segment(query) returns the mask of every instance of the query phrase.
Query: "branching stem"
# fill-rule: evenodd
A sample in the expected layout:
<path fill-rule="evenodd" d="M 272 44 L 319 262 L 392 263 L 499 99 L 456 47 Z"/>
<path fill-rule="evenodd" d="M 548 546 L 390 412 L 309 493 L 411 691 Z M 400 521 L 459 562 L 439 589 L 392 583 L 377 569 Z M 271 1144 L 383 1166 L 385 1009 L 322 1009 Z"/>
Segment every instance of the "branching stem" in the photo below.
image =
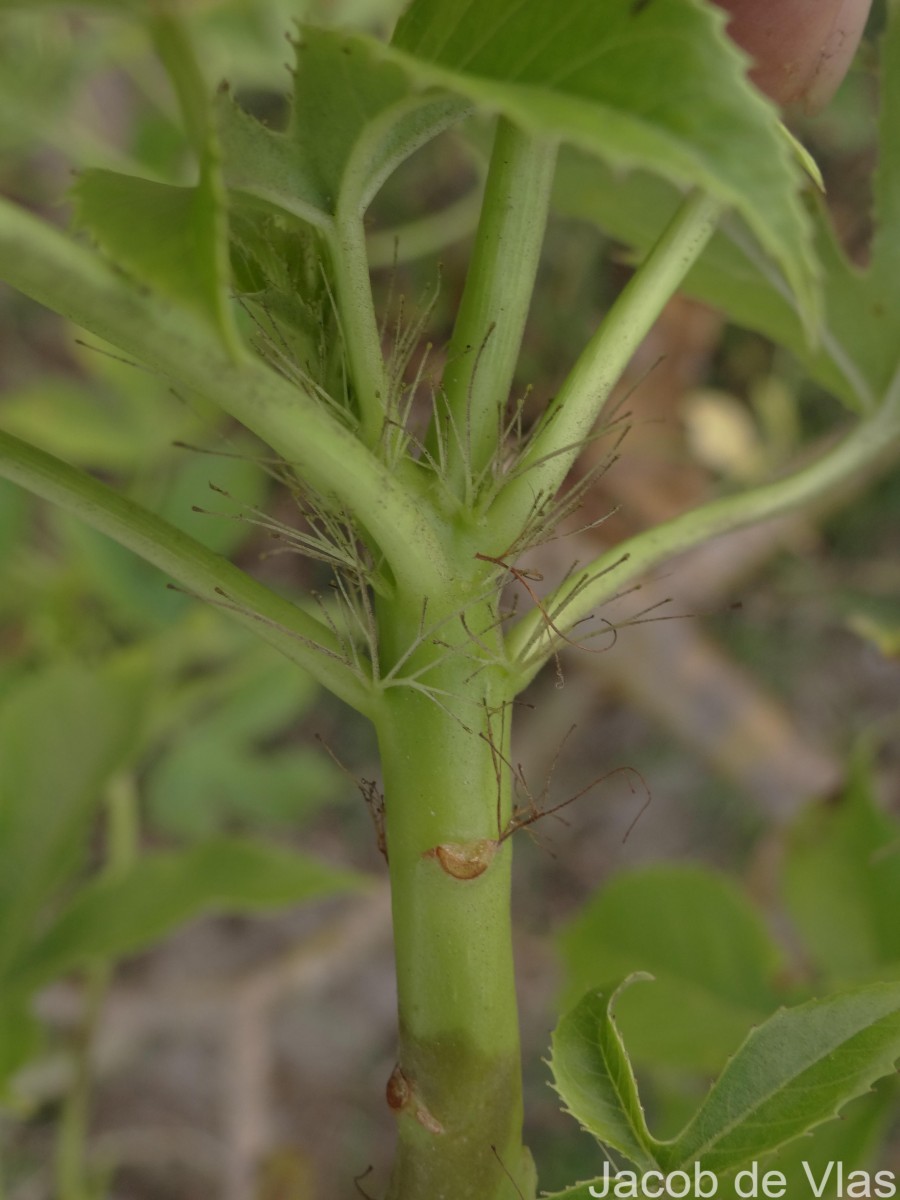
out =
<path fill-rule="evenodd" d="M 439 529 L 412 492 L 315 398 L 295 382 L 290 384 L 261 363 L 253 361 L 238 365 L 230 360 L 211 329 L 182 308 L 140 288 L 85 247 L 10 202 L 0 200 L 0 275 L 12 286 L 102 338 L 188 390 L 200 394 L 245 425 L 297 468 L 313 488 L 354 514 L 380 548 L 398 579 L 440 587 L 449 572 Z"/>
<path fill-rule="evenodd" d="M 345 214 L 339 211 L 329 238 L 337 301 L 343 340 L 358 408 L 361 438 L 370 449 L 376 450 L 384 434 L 389 400 L 387 376 L 372 295 L 365 234 L 362 218 L 355 209 Z"/>
<path fill-rule="evenodd" d="M 543 611 L 533 610 L 509 634 L 508 652 L 522 664 L 515 684 L 523 688 L 560 646 L 559 630 L 567 632 L 627 586 L 668 559 L 720 535 L 797 509 L 897 457 L 896 439 L 900 430 L 900 380 L 896 382 L 877 414 L 860 422 L 846 438 L 812 464 L 772 483 L 716 500 L 639 534 L 614 547 L 577 572 L 543 601 L 543 608 L 554 615 L 552 628 L 548 625 Z"/>
<path fill-rule="evenodd" d="M 438 411 L 435 419 L 445 423 L 444 441 L 448 448 L 448 473 L 451 490 L 467 504 L 473 503 L 472 486 L 495 454 L 505 422 L 505 411 L 530 307 L 545 229 L 556 160 L 556 145 L 533 137 L 503 117 L 498 122 L 474 250 L 448 354 L 448 362 L 442 383 L 445 412 Z M 438 433 L 431 431 L 429 450 L 436 455 Z"/>
<path fill-rule="evenodd" d="M 627 285 L 580 356 L 531 439 L 515 477 L 501 490 L 488 515 L 489 527 L 498 547 L 513 545 L 533 510 L 536 496 L 551 499 L 559 490 L 629 361 L 707 243 L 723 211 L 720 203 L 698 191 L 688 195 L 669 225 Z"/>

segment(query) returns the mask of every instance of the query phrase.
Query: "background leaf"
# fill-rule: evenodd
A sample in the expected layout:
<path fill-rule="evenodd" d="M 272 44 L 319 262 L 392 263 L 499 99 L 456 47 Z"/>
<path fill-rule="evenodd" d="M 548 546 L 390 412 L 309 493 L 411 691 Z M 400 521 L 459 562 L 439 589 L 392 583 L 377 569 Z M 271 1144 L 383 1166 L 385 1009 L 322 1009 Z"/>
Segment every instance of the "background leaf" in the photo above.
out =
<path fill-rule="evenodd" d="M 141 283 L 148 283 L 209 319 L 233 357 L 240 358 L 241 350 L 230 305 L 230 267 L 226 195 L 211 96 L 189 31 L 175 5 L 145 5 L 142 10 L 156 50 L 167 70 L 180 107 L 187 137 L 197 157 L 198 183 L 183 187 L 108 170 L 94 169 L 83 172 L 72 192 L 77 220 L 119 265 L 133 273 Z"/>
<path fill-rule="evenodd" d="M 137 746 L 144 701 L 143 680 L 126 675 L 65 663 L 42 671 L 13 691 L 0 707 L 0 974 L 23 940 L 34 935 L 34 922 L 44 906 L 86 856 L 88 831 L 108 778 Z"/>
<path fill-rule="evenodd" d="M 141 281 L 157 288 L 217 323 L 226 283 L 220 276 L 218 255 L 212 243 L 216 212 L 214 202 L 207 186 L 181 187 L 101 169 L 83 171 L 72 191 L 77 222 L 86 229 L 109 256 Z"/>
<path fill-rule="evenodd" d="M 149 773 L 147 784 L 148 815 L 156 828 L 176 837 L 203 837 L 237 822 L 261 829 L 297 824 L 335 796 L 341 780 L 337 769 L 322 751 L 301 745 L 275 745 L 308 707 L 318 693 L 312 681 L 288 661 L 257 655 L 241 670 L 220 677 L 215 702 L 204 711 L 186 712 L 179 724 L 190 723 L 187 736 L 178 728 L 171 744 Z"/>
<path fill-rule="evenodd" d="M 856 756 L 848 789 L 839 802 L 815 806 L 791 832 L 784 882 L 786 904 L 817 970 L 830 981 L 847 981 L 876 973 L 900 972 L 900 823 L 880 808 L 875 800 L 869 754 L 863 750 Z"/>
<path fill-rule="evenodd" d="M 566 993 L 569 1003 L 587 988 L 638 971 L 650 972 L 656 981 L 653 987 L 629 989 L 618 1006 L 618 1020 L 630 1052 L 636 1061 L 715 1071 L 740 1042 L 749 1026 L 770 1014 L 779 1001 L 772 984 L 781 958 L 758 913 L 733 882 L 708 870 L 683 866 L 661 866 L 622 874 L 605 885 L 559 935 L 559 944 L 566 967 Z"/>
<path fill-rule="evenodd" d="M 762 257 L 753 252 L 750 232 L 735 218 L 723 223 L 688 276 L 683 290 L 725 311 L 733 321 L 790 349 L 818 381 L 853 409 L 859 409 L 870 395 L 867 383 L 860 387 L 854 371 L 846 373 L 842 356 L 829 337 L 810 344 L 794 301 L 776 269 Z M 645 170 L 633 170 L 624 175 L 616 168 L 582 152 L 568 149 L 560 155 L 553 195 L 554 208 L 562 215 L 588 221 L 642 254 L 650 248 L 678 201 L 678 189 L 670 182 Z M 834 249 L 826 218 L 817 202 L 812 205 L 818 244 L 826 249 L 827 270 L 824 290 L 839 289 L 846 274 L 840 253 Z"/>
<path fill-rule="evenodd" d="M 6 1095 L 8 1082 L 15 1072 L 37 1056 L 42 1046 L 43 1032 L 39 1023 L 30 1010 L 30 1004 L 20 996 L 0 993 L 0 1109 L 6 1103 L 14 1102 L 14 1097 Z"/>
<path fill-rule="evenodd" d="M 359 888 L 366 885 L 366 877 L 272 845 L 236 838 L 215 838 L 189 850 L 145 855 L 125 876 L 99 879 L 83 888 L 42 937 L 20 955 L 10 973 L 13 986 L 30 990 L 76 967 L 97 959 L 109 960 L 143 948 L 186 921 L 209 911 L 254 911 L 283 906 Z"/>
<path fill-rule="evenodd" d="M 455 0 L 415 0 L 396 26 L 394 45 L 414 57 L 409 70 L 435 84 L 459 90 L 484 108 L 498 110 L 535 133 L 567 141 L 621 169 L 645 168 L 683 187 L 698 186 L 741 213 L 765 249 L 779 262 L 808 315 L 814 309 L 814 267 L 807 222 L 797 195 L 800 172 L 778 128 L 776 111 L 744 81 L 744 59 L 723 33 L 723 14 L 698 0 L 659 0 L 643 6 L 622 0 L 551 5 L 542 0 L 487 0 L 461 5 Z"/>
<path fill-rule="evenodd" d="M 823 272 L 824 330 L 814 345 L 809 343 L 795 306 L 780 277 L 753 248 L 745 231 L 734 221 L 715 237 L 685 283 L 687 291 L 724 309 L 738 323 L 759 332 L 793 351 L 816 379 L 853 409 L 871 407 L 883 397 L 898 366 L 897 346 L 900 335 L 900 272 L 896 255 L 900 237 L 900 11 L 891 4 L 881 47 L 881 108 L 874 211 L 875 227 L 869 264 L 865 269 L 850 262 L 837 241 L 826 207 L 811 188 L 816 250 Z M 642 252 L 650 246 L 677 197 L 673 186 L 640 170 L 623 179 L 606 164 L 570 152 L 561 159 L 554 197 L 559 212 L 593 222 Z"/>

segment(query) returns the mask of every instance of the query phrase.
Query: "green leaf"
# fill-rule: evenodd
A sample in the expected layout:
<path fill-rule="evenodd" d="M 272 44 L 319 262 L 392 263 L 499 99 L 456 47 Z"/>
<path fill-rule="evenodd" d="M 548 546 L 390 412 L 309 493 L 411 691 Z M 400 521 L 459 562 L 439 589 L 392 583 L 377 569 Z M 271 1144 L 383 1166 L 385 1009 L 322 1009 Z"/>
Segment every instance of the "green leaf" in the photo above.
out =
<path fill-rule="evenodd" d="M 226 557 L 234 553 L 251 534 L 256 511 L 264 504 L 270 481 L 252 455 L 256 447 L 240 436 L 229 438 L 229 454 L 220 457 L 182 451 L 168 465 L 168 469 L 158 469 L 156 477 L 140 498 L 146 506 L 212 550 Z"/>
<path fill-rule="evenodd" d="M 43 1039 L 43 1032 L 39 1023 L 30 1010 L 30 1004 L 20 996 L 6 993 L 0 996 L 0 1111 L 7 1104 L 12 1108 L 15 1104 L 15 1096 L 8 1093 L 8 1084 L 11 1077 L 39 1052 Z"/>
<path fill-rule="evenodd" d="M 82 344 L 79 357 L 83 375 L 51 376 L 5 393 L 2 416 L 4 431 L 33 443 L 66 460 L 88 468 L 142 475 L 158 472 L 160 462 L 173 459 L 172 441 L 201 442 L 210 435 L 210 422 L 203 420 L 201 413 L 168 395 L 163 381 L 135 369 L 131 363 L 113 362 L 93 338 L 90 345 Z M 198 490 L 206 491 L 206 483 L 211 475 L 224 475 L 223 485 L 229 487 L 227 459 L 206 459 L 206 476 Z M 176 455 L 184 466 L 188 457 L 180 450 Z"/>
<path fill-rule="evenodd" d="M 839 802 L 816 806 L 791 832 L 784 884 L 786 904 L 816 967 L 830 981 L 845 981 L 883 971 L 886 966 L 900 970 L 900 822 L 879 808 L 874 793 L 869 756 L 863 749 L 856 754 L 848 790 Z"/>
<path fill-rule="evenodd" d="M 182 187 L 106 170 L 84 171 L 73 191 L 77 222 L 89 230 L 101 247 L 120 265 L 136 275 L 139 282 L 149 284 L 208 318 L 233 358 L 240 359 L 241 349 L 230 305 L 230 267 L 226 196 L 211 98 L 189 32 L 175 8 L 162 4 L 145 8 L 148 26 L 156 49 L 169 74 L 198 163 L 199 177 L 196 186 Z"/>
<path fill-rule="evenodd" d="M 642 1170 L 657 1166 L 666 1172 L 688 1169 L 695 1163 L 721 1177 L 759 1160 L 838 1114 L 845 1103 L 867 1092 L 876 1080 L 891 1073 L 900 1054 L 900 983 L 881 983 L 780 1011 L 752 1031 L 721 1074 L 692 1120 L 676 1138 L 664 1142 L 653 1138 L 646 1127 L 631 1067 L 610 1010 L 616 993 L 611 987 L 588 995 L 561 1022 L 553 1038 L 552 1068 L 556 1087 L 570 1112 L 604 1144 L 622 1153 Z M 589 1185 L 579 1185 L 559 1196 L 582 1197 Z"/>
<path fill-rule="evenodd" d="M 34 151 L 35 143 L 49 143 L 70 157 L 93 140 L 78 118 L 75 98 L 79 85 L 83 85 L 95 63 L 96 42 L 87 50 L 84 39 L 66 39 L 57 28 L 54 37 L 47 37 L 48 16 L 31 5 L 14 12 L 0 1 L 0 152 L 11 166 L 13 154 L 22 155 Z"/>
<path fill-rule="evenodd" d="M 29 499 L 22 489 L 3 479 L 0 483 L 0 561 L 9 564 L 17 546 L 28 528 L 28 516 L 30 509 Z"/>
<path fill-rule="evenodd" d="M 234 822 L 260 829 L 290 826 L 294 828 L 335 797 L 337 779 L 335 770 L 326 759 L 310 750 L 298 749 L 262 752 L 223 744 L 213 736 L 191 737 L 175 748 L 154 771 L 150 779 L 147 799 L 150 816 L 158 829 L 180 838 L 202 838 Z"/>
<path fill-rule="evenodd" d="M 682 187 L 699 187 L 741 213 L 765 250 L 780 263 L 808 318 L 815 310 L 815 264 L 811 249 L 808 223 L 797 193 L 802 172 L 779 129 L 777 114 L 744 80 L 744 59 L 725 36 L 723 14 L 698 0 L 662 0 L 638 5 L 629 0 L 609 0 L 550 5 L 543 0 L 489 0 L 461 5 L 455 0 L 415 0 L 398 24 L 393 45 L 409 54 L 409 70 L 424 81 L 459 91 L 484 108 L 499 111 L 536 134 L 566 141 L 610 163 L 618 170 L 644 168 Z"/>
<path fill-rule="evenodd" d="M 790 1181 L 805 1181 L 804 1161 L 815 1180 L 825 1179 L 830 1161 L 844 1164 L 844 1174 L 855 1169 L 864 1169 L 878 1162 L 878 1153 L 890 1128 L 891 1119 L 896 1111 L 897 1091 L 895 1079 L 881 1079 L 870 1093 L 856 1098 L 841 1111 L 840 1120 L 821 1126 L 809 1135 L 793 1141 L 766 1161 L 764 1169 L 778 1169 Z M 837 1176 L 833 1167 L 822 1195 L 815 1200 L 845 1200 L 846 1192 L 839 1194 Z M 737 1195 L 732 1185 L 726 1180 L 717 1193 L 717 1200 L 746 1200 Z"/>
<path fill-rule="evenodd" d="M 594 1196 L 598 1193 L 603 1181 L 599 1178 L 592 1181 L 577 1184 L 560 1192 L 548 1193 L 543 1195 L 542 1200 L 594 1200 L 590 1188 L 596 1184 Z"/>
<path fill-rule="evenodd" d="M 619 1006 L 618 1020 L 630 1052 L 637 1062 L 716 1071 L 740 1042 L 750 1025 L 766 1017 L 779 1003 L 772 982 L 780 966 L 780 956 L 755 908 L 730 880 L 696 867 L 665 866 L 624 873 L 610 881 L 564 929 L 558 940 L 566 968 L 566 995 L 570 1004 L 588 988 L 636 971 L 650 972 L 657 981 L 653 988 L 630 989 Z"/>
<path fill-rule="evenodd" d="M 103 615 L 117 627 L 134 634 L 145 633 L 170 625 L 190 607 L 190 598 L 184 593 L 168 587 L 157 569 L 125 548 L 84 523 L 80 517 L 61 509 L 51 511 L 50 523 L 66 552 L 71 570 L 65 585 L 101 603 Z M 72 633 L 84 632 L 86 623 L 82 617 L 80 627 Z M 64 590 L 62 600 L 71 603 Z"/>
<path fill-rule="evenodd" d="M 619 994 L 634 982 L 653 979 L 649 975 L 634 974 L 617 987 L 609 986 L 586 995 L 579 1004 L 562 1018 L 553 1035 L 551 1061 L 555 1087 L 571 1114 L 603 1143 L 621 1152 L 633 1162 L 647 1166 L 654 1166 L 653 1141 L 647 1129 L 632 1069 L 614 1018 L 613 1009 Z"/>
<path fill-rule="evenodd" d="M 798 1195 L 813 1197 L 808 1179 L 827 1180 L 817 1200 L 846 1200 L 849 1171 L 871 1167 L 889 1129 L 897 1098 L 896 1080 L 882 1079 L 871 1093 L 854 1099 L 842 1111 L 839 1120 L 820 1127 L 809 1136 L 798 1139 L 760 1163 L 759 1171 L 760 1181 L 766 1171 L 781 1171 L 788 1183 L 787 1196 L 795 1195 L 794 1188 L 802 1188 Z M 602 1185 L 601 1178 L 573 1186 L 547 1196 L 544 1200 L 594 1200 Z M 748 1188 L 745 1182 L 740 1195 L 736 1190 L 733 1176 L 717 1179 L 715 1200 L 747 1200 Z M 829 1174 L 829 1162 L 843 1165 L 844 1187 L 839 1191 L 839 1178 L 833 1166 Z M 703 1180 L 703 1191 L 710 1191 L 710 1181 Z M 756 1190 L 758 1195 L 765 1196 L 761 1182 Z M 698 1188 L 689 1192 L 691 1196 L 701 1194 Z M 593 1183 L 595 1189 L 593 1198 L 589 1191 Z"/>
<path fill-rule="evenodd" d="M 0 709 L 0 974 L 22 941 L 33 936 L 33 922 L 58 889 L 80 865 L 86 851 L 87 833 L 108 778 L 136 747 L 143 714 L 144 680 L 72 664 L 61 664 L 37 674 L 6 697 Z"/>
<path fill-rule="evenodd" d="M 900 12 L 894 3 L 887 5 L 887 26 L 881 42 L 879 145 L 878 161 L 874 183 L 874 203 L 875 227 L 872 246 L 872 268 L 875 275 L 888 288 L 895 299 L 900 293 L 900 244 L 900 127 Z"/>
<path fill-rule="evenodd" d="M 255 506 L 262 503 L 268 480 L 250 455 L 242 458 L 243 441 L 233 442 L 236 456 L 214 458 L 165 447 L 153 461 L 154 442 L 146 439 L 132 447 L 132 458 L 141 443 L 144 447 L 143 477 L 132 489 L 132 497 L 217 553 L 228 556 L 250 535 L 251 523 L 239 517 L 240 505 Z M 70 565 L 69 579 L 80 581 L 85 590 L 101 597 L 112 610 L 112 618 L 129 630 L 142 631 L 169 623 L 190 605 L 190 597 L 167 586 L 155 568 L 64 510 L 53 510 L 48 518 L 67 549 Z M 86 436 L 80 443 L 83 450 L 100 447 Z M 211 484 L 228 492 L 230 499 L 211 492 Z M 50 436 L 51 442 L 65 436 L 65 428 Z M 88 430 L 93 426 L 88 415 L 84 423 Z M 203 512 L 194 511 L 194 506 L 203 507 Z"/>
<path fill-rule="evenodd" d="M 219 677 L 219 703 L 211 711 L 186 713 L 182 719 L 190 724 L 185 736 L 178 735 L 148 775 L 146 794 L 149 817 L 160 830 L 178 837 L 207 837 L 228 822 L 251 822 L 254 829 L 297 823 L 334 797 L 340 779 L 336 769 L 323 753 L 294 745 L 272 750 L 271 744 L 306 710 L 316 694 L 315 685 L 293 663 L 255 655 L 247 669 Z"/>
<path fill-rule="evenodd" d="M 778 272 L 753 248 L 751 235 L 737 219 L 724 222 L 685 281 L 684 291 L 724 310 L 737 324 L 756 331 L 793 351 L 813 377 L 855 411 L 869 403 L 872 392 L 833 330 L 811 346 L 796 307 Z M 649 249 L 681 200 L 676 186 L 641 169 L 623 176 L 619 170 L 584 153 L 570 149 L 560 155 L 552 201 L 558 213 L 594 224 L 643 255 Z M 820 250 L 830 265 L 825 281 L 825 292 L 840 291 L 846 270 L 834 246 L 821 205 L 815 205 L 814 220 Z"/>
<path fill-rule="evenodd" d="M 196 712 L 191 715 L 189 734 L 204 733 L 224 744 L 229 742 L 249 745 L 269 741 L 284 731 L 312 707 L 319 693 L 315 682 L 294 664 L 274 655 L 267 647 L 251 644 L 231 678 L 218 679 L 216 687 L 216 705 L 204 713 Z"/>
<path fill-rule="evenodd" d="M 131 405 L 110 403 L 108 396 L 102 396 L 95 381 L 89 384 L 70 379 L 50 379 L 15 390 L 4 397 L 3 426 L 6 431 L 24 439 L 39 444 L 50 452 L 81 465 L 108 470 L 115 470 L 134 466 L 140 455 L 147 457 L 147 440 L 138 438 Z M 157 425 L 159 450 L 170 443 L 171 436 Z"/>
<path fill-rule="evenodd" d="M 823 202 L 814 196 L 813 223 L 817 256 L 823 268 L 824 328 L 815 346 L 809 344 L 800 317 L 778 273 L 760 256 L 736 222 L 712 240 L 701 261 L 687 279 L 686 290 L 726 310 L 734 320 L 791 349 L 817 380 L 855 410 L 871 408 L 883 398 L 898 368 L 897 346 L 900 341 L 900 154 L 900 10 L 890 5 L 887 30 L 882 42 L 882 90 L 877 174 L 875 180 L 875 228 L 869 266 L 864 270 L 849 262 L 839 245 Z M 605 165 L 568 155 L 560 163 L 554 201 L 561 212 L 594 222 L 642 252 L 652 244 L 664 219 L 677 202 L 676 189 L 639 171 L 622 180 Z"/>
<path fill-rule="evenodd" d="M 887 28 L 881 43 L 881 106 L 874 195 L 874 229 L 869 266 L 863 271 L 848 261 L 828 227 L 828 239 L 821 235 L 826 281 L 826 323 L 844 354 L 850 358 L 869 389 L 871 403 L 880 401 L 885 395 L 900 365 L 897 348 L 900 341 L 900 164 L 900 9 L 893 3 L 888 8 Z"/>
<path fill-rule="evenodd" d="M 215 324 L 219 324 L 226 293 L 226 282 L 221 276 L 215 228 L 218 223 L 215 205 L 208 186 L 181 187 L 101 169 L 83 171 L 72 191 L 77 223 L 88 230 L 107 255 L 142 282 L 154 287 L 195 310 Z"/>
<path fill-rule="evenodd" d="M 13 985 L 30 990 L 91 961 L 113 959 L 147 946 L 184 922 L 211 911 L 250 912 L 282 907 L 366 886 L 366 877 L 271 845 L 235 838 L 217 838 L 185 851 L 147 855 L 123 877 L 102 878 L 84 887 L 43 936 L 18 956 L 12 974 Z"/>
<path fill-rule="evenodd" d="M 340 199 L 352 194 L 352 205 L 363 211 L 388 174 L 417 148 L 465 110 L 462 104 L 445 96 L 417 96 L 404 67 L 386 60 L 385 48 L 365 38 L 320 29 L 304 28 L 295 47 L 294 91 L 290 121 L 285 133 L 271 132 L 240 110 L 226 94 L 219 94 L 218 126 L 225 159 L 225 176 L 228 186 L 324 228 L 329 226 Z"/>
<path fill-rule="evenodd" d="M 879 1077 L 892 1073 L 900 1053 L 900 982 L 876 984 L 778 1012 L 750 1035 L 722 1073 L 692 1121 L 677 1138 L 658 1147 L 662 1164 L 669 1171 L 698 1160 L 719 1175 L 758 1159 L 836 1115 L 847 1101 L 866 1092 Z"/>

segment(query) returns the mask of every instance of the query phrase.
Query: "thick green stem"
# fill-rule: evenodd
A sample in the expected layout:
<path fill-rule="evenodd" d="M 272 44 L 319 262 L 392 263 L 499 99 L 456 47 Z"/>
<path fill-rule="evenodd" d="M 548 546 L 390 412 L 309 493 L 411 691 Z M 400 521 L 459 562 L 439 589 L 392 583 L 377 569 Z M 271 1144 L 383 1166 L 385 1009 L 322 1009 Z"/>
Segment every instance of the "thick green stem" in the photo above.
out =
<path fill-rule="evenodd" d="M 636 350 L 701 253 L 722 214 L 721 203 L 695 191 L 687 199 L 623 291 L 578 360 L 541 421 L 510 481 L 505 485 L 487 515 L 492 537 L 496 539 L 493 554 L 504 554 L 516 543 L 530 519 L 553 499 L 592 432 L 601 411 Z"/>
<path fill-rule="evenodd" d="M 717 536 L 798 509 L 862 476 L 870 475 L 882 466 L 896 461 L 900 422 L 900 375 L 878 413 L 862 421 L 848 436 L 812 464 L 772 483 L 716 500 L 639 534 L 609 550 L 574 575 L 544 601 L 543 611 L 532 611 L 509 633 L 508 652 L 522 663 L 515 686 L 523 688 L 560 645 L 557 633 L 571 630 L 605 602 L 664 561 Z M 549 628 L 548 614 L 557 630 Z"/>
<path fill-rule="evenodd" d="M 529 1157 L 521 1145 L 522 1110 L 519 1041 L 510 931 L 510 842 L 500 840 L 510 814 L 509 776 L 501 757 L 507 755 L 509 714 L 501 669 L 488 664 L 476 672 L 481 649 L 464 631 L 449 602 L 442 607 L 448 618 L 434 639 L 454 645 L 453 653 L 427 639 L 405 665 L 408 672 L 420 672 L 419 683 L 435 690 L 432 696 L 408 686 L 388 688 L 377 724 L 384 772 L 387 840 L 392 890 L 400 1024 L 399 1062 L 388 1086 L 388 1102 L 397 1114 L 399 1143 L 388 1200 L 512 1200 L 535 1195 Z M 404 654 L 420 620 L 418 603 L 383 614 L 384 653 L 395 661 Z M 466 624 L 483 646 L 496 640 L 490 609 L 478 604 L 468 611 Z"/>
<path fill-rule="evenodd" d="M 452 489 L 469 505 L 476 485 L 497 451 L 536 277 L 546 223 L 556 159 L 556 145 L 537 139 L 501 116 L 498 122 L 475 245 L 449 351 L 443 382 L 443 411 L 438 411 L 429 442 L 430 453 L 437 458 L 442 443 Z"/>
<path fill-rule="evenodd" d="M 335 499 L 361 522 L 384 553 L 397 579 L 417 585 L 426 575 L 430 584 L 440 590 L 447 572 L 440 533 L 415 496 L 365 446 L 312 396 L 281 378 L 259 361 L 233 364 L 210 329 L 186 311 L 138 287 L 90 251 L 13 204 L 0 199 L 0 277 L 29 296 L 124 350 L 178 385 L 208 398 L 266 441 L 289 462 L 297 466 L 305 480 L 327 499 Z"/>

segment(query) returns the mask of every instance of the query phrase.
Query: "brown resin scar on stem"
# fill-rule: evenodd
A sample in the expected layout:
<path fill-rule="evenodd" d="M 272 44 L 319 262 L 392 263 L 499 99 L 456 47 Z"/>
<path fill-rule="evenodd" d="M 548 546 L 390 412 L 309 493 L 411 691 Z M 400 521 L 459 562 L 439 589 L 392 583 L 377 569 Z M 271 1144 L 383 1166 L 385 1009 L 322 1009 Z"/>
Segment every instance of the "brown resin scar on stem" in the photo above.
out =
<path fill-rule="evenodd" d="M 426 851 L 423 857 L 436 859 L 447 875 L 459 880 L 470 880 L 476 878 L 485 872 L 492 862 L 501 843 L 495 839 L 478 839 L 467 843 L 446 843 Z"/>
<path fill-rule="evenodd" d="M 561 811 L 613 777 L 621 776 L 626 780 L 632 796 L 643 790 L 644 801 L 625 833 L 623 841 L 627 840 L 638 821 L 652 801 L 652 793 L 644 778 L 636 768 L 628 766 L 615 768 L 597 777 L 578 792 L 557 803 L 546 804 L 550 783 L 566 742 L 576 727 L 572 726 L 560 742 L 542 793 L 537 798 L 530 789 L 521 764 L 515 764 L 499 749 L 492 724 L 492 717 L 498 712 L 504 717 L 505 705 L 498 710 L 486 709 L 487 731 L 478 734 L 490 747 L 498 784 L 497 837 L 442 843 L 425 851 L 421 857 L 435 861 L 448 877 L 464 883 L 480 877 L 491 865 L 504 842 L 520 830 L 527 830 L 546 817 L 554 816 L 559 820 Z M 504 768 L 510 772 L 516 794 L 524 793 L 528 803 L 516 805 L 504 825 L 501 816 L 501 773 Z"/>
<path fill-rule="evenodd" d="M 386 1086 L 386 1097 L 388 1105 L 398 1115 L 404 1114 L 412 1117 L 428 1131 L 436 1135 L 445 1134 L 445 1129 L 434 1117 L 422 1101 L 412 1080 L 406 1074 L 398 1063 L 394 1068 Z"/>

